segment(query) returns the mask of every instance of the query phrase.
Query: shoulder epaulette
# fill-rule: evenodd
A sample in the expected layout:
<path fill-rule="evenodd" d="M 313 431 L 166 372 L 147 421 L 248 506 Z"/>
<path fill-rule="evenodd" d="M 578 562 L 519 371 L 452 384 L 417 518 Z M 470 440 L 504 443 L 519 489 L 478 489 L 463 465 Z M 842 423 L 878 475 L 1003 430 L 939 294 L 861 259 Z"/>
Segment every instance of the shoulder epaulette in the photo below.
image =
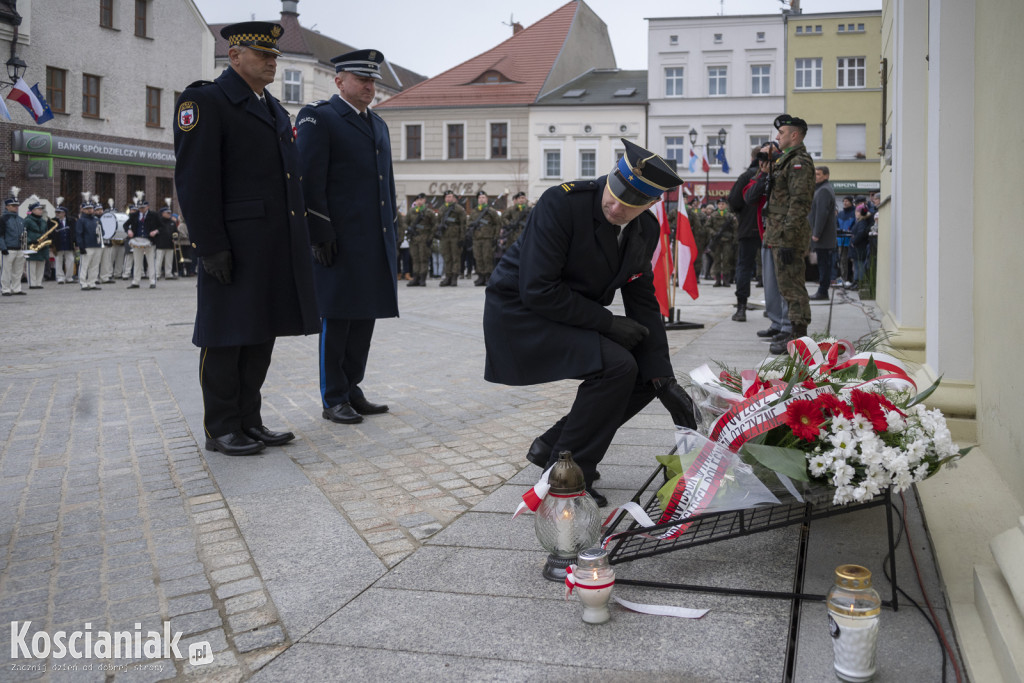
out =
<path fill-rule="evenodd" d="M 202 87 L 208 85 L 213 85 L 214 83 L 213 81 L 205 80 L 197 80 L 187 86 L 189 88 L 195 88 Z"/>
<path fill-rule="evenodd" d="M 560 187 L 567 193 L 571 193 L 587 191 L 592 191 L 598 189 L 598 185 L 596 181 L 592 180 L 577 180 L 567 183 L 560 184 Z"/>
<path fill-rule="evenodd" d="M 314 107 L 319 107 L 328 104 L 329 100 L 318 100 L 307 105 L 305 106 Z"/>

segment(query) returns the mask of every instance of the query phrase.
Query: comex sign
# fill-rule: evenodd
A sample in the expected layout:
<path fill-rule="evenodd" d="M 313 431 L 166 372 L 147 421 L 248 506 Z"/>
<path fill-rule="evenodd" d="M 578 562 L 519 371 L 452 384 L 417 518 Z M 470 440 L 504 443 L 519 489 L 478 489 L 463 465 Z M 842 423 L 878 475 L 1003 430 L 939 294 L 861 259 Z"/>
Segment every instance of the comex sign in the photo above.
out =
<path fill-rule="evenodd" d="M 30 632 L 32 621 L 11 621 L 10 659 L 45 659 L 51 657 L 58 660 L 67 657 L 74 659 L 117 659 L 122 658 L 145 659 L 183 659 L 178 643 L 182 635 L 180 631 L 172 633 L 168 621 L 163 622 L 163 632 L 149 630 L 143 633 L 141 623 L 135 622 L 133 631 L 92 631 L 92 623 L 84 623 L 84 630 L 58 631 L 52 635 L 44 631 Z M 209 664 L 213 659 L 211 646 L 206 640 L 188 645 L 189 662 L 194 665 Z"/>

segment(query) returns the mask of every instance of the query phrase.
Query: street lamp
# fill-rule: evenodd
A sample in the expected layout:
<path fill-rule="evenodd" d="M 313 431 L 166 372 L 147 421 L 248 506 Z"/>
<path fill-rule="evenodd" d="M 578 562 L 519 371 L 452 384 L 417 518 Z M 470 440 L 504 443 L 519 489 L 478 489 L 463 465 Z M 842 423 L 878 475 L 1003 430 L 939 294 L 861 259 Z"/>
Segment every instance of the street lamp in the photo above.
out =
<path fill-rule="evenodd" d="M 6 61 L 7 73 L 11 83 L 16 83 L 23 75 L 27 68 L 26 62 L 16 55 L 14 54 L 12 49 L 12 56 Z"/>

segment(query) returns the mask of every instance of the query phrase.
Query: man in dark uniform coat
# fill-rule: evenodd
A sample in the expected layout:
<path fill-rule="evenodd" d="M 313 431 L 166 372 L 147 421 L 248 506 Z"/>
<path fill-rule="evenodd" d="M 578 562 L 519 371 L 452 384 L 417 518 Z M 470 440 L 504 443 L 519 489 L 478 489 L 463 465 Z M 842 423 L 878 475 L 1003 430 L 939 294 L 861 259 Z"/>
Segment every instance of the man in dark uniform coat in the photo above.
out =
<path fill-rule="evenodd" d="M 248 455 L 290 441 L 295 435 L 271 431 L 262 424 L 260 391 L 268 369 L 276 336 L 311 334 L 317 330 L 310 245 L 301 188 L 297 151 L 288 114 L 264 88 L 274 80 L 281 26 L 261 21 L 226 26 L 220 33 L 229 41 L 230 66 L 213 82 L 194 82 L 179 96 L 174 134 L 177 159 L 175 179 L 182 211 L 188 215 L 192 245 L 203 266 L 198 271 L 198 303 L 193 343 L 200 348 L 200 382 L 203 395 L 206 448 L 230 455 Z"/>
<path fill-rule="evenodd" d="M 692 402 L 674 379 L 664 326 L 654 288 L 651 261 L 659 236 L 658 222 L 648 210 L 665 190 L 683 183 L 661 158 L 624 139 L 625 154 L 606 178 L 562 184 L 546 190 L 530 214 L 525 231 L 504 255 L 487 285 L 484 318 L 486 354 L 485 380 L 512 385 L 527 385 L 573 378 L 582 380 L 570 412 L 534 442 L 527 459 L 543 467 L 553 464 L 562 450 L 570 451 L 584 473 L 587 489 L 600 506 L 607 503 L 593 488 L 598 466 L 618 428 L 657 396 L 664 402 L 678 425 L 695 428 Z M 620 290 L 626 316 L 614 315 L 606 308 Z"/>
<path fill-rule="evenodd" d="M 388 406 L 368 401 L 359 385 L 363 379 L 376 318 L 398 317 L 397 288 L 397 210 L 389 133 L 386 123 L 367 107 L 373 101 L 383 55 L 377 50 L 359 50 L 335 57 L 337 96 L 302 108 L 297 120 L 302 186 L 309 211 L 309 228 L 315 259 L 314 276 L 321 323 L 320 340 L 320 377 L 323 418 L 345 424 L 360 423 L 365 415 L 387 412 Z"/>

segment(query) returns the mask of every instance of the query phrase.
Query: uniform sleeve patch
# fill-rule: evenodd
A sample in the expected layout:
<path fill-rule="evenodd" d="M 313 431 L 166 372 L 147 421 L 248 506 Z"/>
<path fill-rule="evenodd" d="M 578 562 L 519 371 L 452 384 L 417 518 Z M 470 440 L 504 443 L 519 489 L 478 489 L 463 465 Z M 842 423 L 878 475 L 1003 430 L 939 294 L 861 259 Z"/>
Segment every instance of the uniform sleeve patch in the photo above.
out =
<path fill-rule="evenodd" d="M 178 108 L 178 128 L 184 132 L 187 132 L 193 129 L 198 123 L 198 105 L 193 101 L 183 101 Z"/>

